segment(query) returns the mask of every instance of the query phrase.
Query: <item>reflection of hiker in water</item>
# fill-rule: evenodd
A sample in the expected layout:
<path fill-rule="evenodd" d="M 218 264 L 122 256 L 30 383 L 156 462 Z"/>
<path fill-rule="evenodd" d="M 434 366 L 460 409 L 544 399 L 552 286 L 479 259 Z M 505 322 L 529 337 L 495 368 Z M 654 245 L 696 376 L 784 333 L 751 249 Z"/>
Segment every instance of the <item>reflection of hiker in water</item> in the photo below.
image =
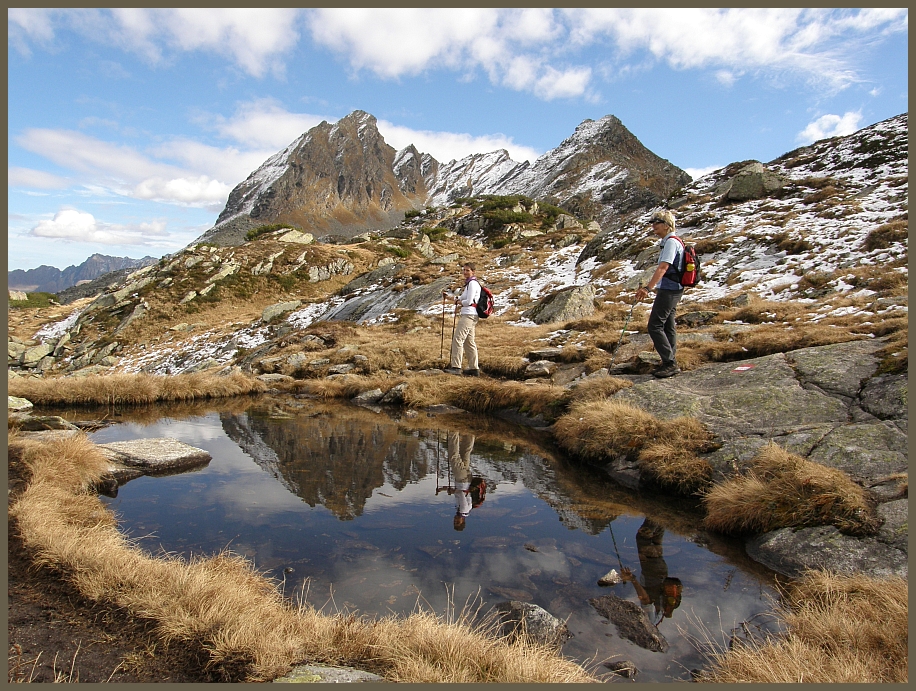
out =
<path fill-rule="evenodd" d="M 680 579 L 668 577 L 668 568 L 662 554 L 662 544 L 664 529 L 647 517 L 637 532 L 636 540 L 641 570 L 640 584 L 629 568 L 621 567 L 621 580 L 633 583 L 641 604 L 652 622 L 657 625 L 665 618 L 671 618 L 673 611 L 681 604 L 682 585 Z M 649 611 L 649 606 L 654 606 L 654 614 Z"/>
<path fill-rule="evenodd" d="M 454 483 L 446 488 L 449 494 L 454 494 L 456 502 L 456 513 L 453 523 L 454 529 L 460 531 L 465 529 L 465 520 L 471 511 L 484 501 L 486 489 L 486 482 L 481 477 L 472 477 L 470 469 L 470 457 L 476 437 L 472 434 L 461 434 L 451 430 L 448 434 L 448 460 Z"/>

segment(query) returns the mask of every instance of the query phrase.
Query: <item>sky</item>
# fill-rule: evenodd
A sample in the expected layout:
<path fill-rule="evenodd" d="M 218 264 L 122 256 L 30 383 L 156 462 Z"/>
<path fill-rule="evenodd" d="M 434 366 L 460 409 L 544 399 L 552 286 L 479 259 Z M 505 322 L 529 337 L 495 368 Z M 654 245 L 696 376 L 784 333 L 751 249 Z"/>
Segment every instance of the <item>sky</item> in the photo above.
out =
<path fill-rule="evenodd" d="M 166 256 L 185 247 L 213 225 L 232 189 L 267 159 L 323 120 L 332 123 L 358 109 L 376 116 L 383 139 L 397 150 L 411 144 L 442 162 L 505 148 L 515 161 L 533 160 L 562 143 L 582 121 L 614 114 L 650 150 L 696 177 L 738 160 L 766 161 L 824 137 L 843 135 L 907 111 L 908 15 L 907 9 L 352 9 L 8 9 L 8 269 L 79 265 L 93 253 L 137 258 Z"/>

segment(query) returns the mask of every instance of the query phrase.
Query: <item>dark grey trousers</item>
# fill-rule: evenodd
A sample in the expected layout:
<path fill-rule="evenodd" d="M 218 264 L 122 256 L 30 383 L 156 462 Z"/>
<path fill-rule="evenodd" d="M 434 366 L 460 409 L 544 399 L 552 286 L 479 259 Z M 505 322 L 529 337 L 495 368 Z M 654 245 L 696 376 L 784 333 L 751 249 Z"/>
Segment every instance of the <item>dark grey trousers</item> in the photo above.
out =
<path fill-rule="evenodd" d="M 684 291 L 658 290 L 649 317 L 647 330 L 660 357 L 664 366 L 675 362 L 676 346 L 676 330 L 675 319 L 676 307 Z"/>

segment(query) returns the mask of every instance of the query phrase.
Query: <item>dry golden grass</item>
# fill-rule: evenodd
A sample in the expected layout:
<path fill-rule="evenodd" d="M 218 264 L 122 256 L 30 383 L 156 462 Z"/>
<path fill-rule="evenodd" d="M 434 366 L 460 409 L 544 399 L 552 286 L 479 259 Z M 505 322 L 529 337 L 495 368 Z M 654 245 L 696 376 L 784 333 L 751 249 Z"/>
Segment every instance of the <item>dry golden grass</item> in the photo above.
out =
<path fill-rule="evenodd" d="M 602 377 L 594 379 L 585 380 L 578 383 L 569 390 L 568 397 L 571 402 L 577 402 L 589 400 L 601 400 L 609 398 L 618 392 L 623 389 L 632 387 L 633 383 L 629 380 L 613 377 Z"/>
<path fill-rule="evenodd" d="M 622 454 L 638 458 L 640 468 L 647 477 L 682 493 L 689 494 L 705 487 L 711 478 L 712 470 L 708 463 L 695 454 L 709 448 L 711 436 L 701 423 L 693 418 L 683 417 L 662 421 L 639 408 L 622 401 L 585 398 L 573 403 L 566 414 L 560 417 L 554 425 L 554 436 L 560 445 L 572 453 L 586 459 L 607 462 Z"/>
<path fill-rule="evenodd" d="M 772 441 L 754 457 L 749 475 L 728 480 L 711 488 L 703 498 L 707 513 L 704 523 L 711 530 L 730 534 L 762 533 L 781 528 L 831 524 L 843 531 L 855 534 L 867 534 L 875 531 L 874 509 L 870 505 L 864 490 L 841 471 L 808 461 L 783 449 Z"/>
<path fill-rule="evenodd" d="M 878 579 L 861 575 L 844 576 L 813 570 L 790 586 L 778 615 L 787 627 L 786 632 L 759 645 L 739 645 L 728 651 L 712 655 L 712 664 L 696 681 L 703 683 L 906 683 L 908 679 L 908 582 L 901 578 Z"/>
<path fill-rule="evenodd" d="M 792 351 L 798 349 L 862 339 L 860 335 L 828 324 L 797 322 L 790 326 L 778 324 L 762 324 L 751 330 L 730 334 L 725 328 L 714 334 L 717 340 L 711 342 L 701 341 L 689 341 L 679 342 L 677 359 L 679 365 L 686 369 L 694 369 L 706 362 L 725 362 L 765 356 Z"/>
<path fill-rule="evenodd" d="M 350 665 L 374 671 L 396 682 L 596 682 L 583 668 L 554 651 L 523 640 L 513 642 L 488 636 L 484 629 L 463 618 L 449 620 L 429 612 L 372 620 L 344 613 L 324 614 L 302 602 L 298 607 L 283 598 L 275 582 L 268 580 L 241 557 L 226 553 L 187 561 L 170 555 L 154 559 L 117 531 L 114 516 L 85 487 L 102 474 L 105 462 L 99 451 L 82 435 L 63 441 L 44 442 L 12 440 L 33 473 L 28 485 L 10 508 L 10 515 L 37 564 L 58 570 L 89 598 L 153 622 L 162 641 L 196 645 L 210 654 L 210 665 L 229 664 L 235 669 L 244 666 L 247 681 L 266 680 L 286 672 L 292 664 L 305 661 Z"/>
<path fill-rule="evenodd" d="M 45 378 L 41 379 L 25 378 L 9 379 L 9 394 L 26 398 L 35 404 L 92 405 L 142 405 L 160 401 L 189 401 L 199 399 L 228 397 L 263 392 L 267 387 L 263 382 L 235 371 L 225 376 L 202 372 L 167 376 L 143 374 L 114 374 L 106 376 Z"/>

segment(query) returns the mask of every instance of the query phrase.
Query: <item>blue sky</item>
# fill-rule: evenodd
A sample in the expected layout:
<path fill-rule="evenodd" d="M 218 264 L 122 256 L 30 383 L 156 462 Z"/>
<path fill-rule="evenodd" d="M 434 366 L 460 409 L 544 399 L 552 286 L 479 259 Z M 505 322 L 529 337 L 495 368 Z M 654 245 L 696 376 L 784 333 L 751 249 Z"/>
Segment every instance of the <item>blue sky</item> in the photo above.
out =
<path fill-rule="evenodd" d="M 442 162 L 505 147 L 514 160 L 532 159 L 559 145 L 584 120 L 615 114 L 649 149 L 695 176 L 740 159 L 770 160 L 818 138 L 846 134 L 907 110 L 908 11 L 904 9 L 667 9 L 478 9 L 225 9 L 8 9 L 8 269 L 78 265 L 94 252 L 117 256 L 160 256 L 181 249 L 212 225 L 233 188 L 268 157 L 323 120 L 332 122 L 359 108 L 375 116 L 385 140 L 397 149 L 412 143 Z"/>

